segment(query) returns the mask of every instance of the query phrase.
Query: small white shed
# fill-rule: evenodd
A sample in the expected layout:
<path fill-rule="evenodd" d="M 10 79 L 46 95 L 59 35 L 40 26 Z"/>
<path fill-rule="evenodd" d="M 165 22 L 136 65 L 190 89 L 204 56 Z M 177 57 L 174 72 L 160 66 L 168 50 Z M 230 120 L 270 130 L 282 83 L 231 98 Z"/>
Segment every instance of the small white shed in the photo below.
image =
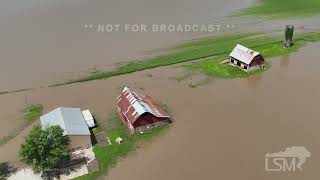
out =
<path fill-rule="evenodd" d="M 89 109 L 82 111 L 82 113 L 84 117 L 88 127 L 90 128 L 95 127 L 95 124 L 94 119 L 90 111 L 88 110 Z"/>

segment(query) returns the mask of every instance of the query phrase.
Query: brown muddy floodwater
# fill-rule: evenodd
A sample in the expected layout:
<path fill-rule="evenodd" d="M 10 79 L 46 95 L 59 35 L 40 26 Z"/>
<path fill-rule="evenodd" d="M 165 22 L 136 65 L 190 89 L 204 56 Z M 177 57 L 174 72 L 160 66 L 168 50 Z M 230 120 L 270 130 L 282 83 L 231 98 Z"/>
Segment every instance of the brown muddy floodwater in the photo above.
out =
<path fill-rule="evenodd" d="M 161 81 L 154 83 L 148 83 L 148 92 L 155 94 L 160 94 L 159 98 L 167 103 L 175 113 L 175 122 L 170 131 L 128 158 L 122 161 L 114 168 L 106 179 L 111 180 L 130 179 L 145 180 L 150 179 L 157 180 L 170 179 L 174 180 L 181 179 L 239 179 L 243 180 L 254 179 L 264 180 L 275 179 L 288 180 L 319 179 L 318 168 L 320 164 L 320 158 L 318 152 L 320 152 L 319 131 L 320 84 L 318 80 L 320 73 L 317 67 L 320 63 L 318 59 L 318 54 L 320 43 L 310 45 L 291 55 L 272 60 L 272 68 L 264 74 L 246 79 L 228 80 L 213 80 L 211 84 L 194 89 L 181 87 Z M 311 157 L 304 166 L 303 172 L 290 173 L 264 172 L 264 155 L 269 152 L 277 152 L 291 146 L 304 146 L 312 153 Z"/>
<path fill-rule="evenodd" d="M 89 0 L 45 0 L 41 1 L 37 0 L 1 0 L 0 5 L 0 52 L 1 56 L 0 65 L 0 91 L 11 90 L 43 86 L 76 78 L 86 75 L 96 69 L 101 70 L 108 69 L 116 63 L 130 61 L 153 54 L 155 50 L 171 47 L 182 40 L 186 40 L 203 34 L 204 33 L 144 32 L 96 32 L 96 27 L 89 30 L 83 27 L 91 24 L 97 26 L 98 24 L 111 25 L 120 24 L 122 28 L 126 24 L 145 24 L 149 25 L 158 24 L 220 24 L 225 25 L 229 22 L 219 21 L 223 17 L 231 13 L 235 10 L 247 7 L 251 0 L 162 0 Z"/>
<path fill-rule="evenodd" d="M 102 80 L 88 82 L 52 88 L 39 89 L 35 91 L 4 95 L 0 96 L 0 105 L 3 111 L 0 115 L 1 127 L 1 136 L 6 132 L 11 132 L 19 122 L 12 119 L 24 106 L 24 94 L 28 97 L 31 103 L 43 103 L 47 112 L 58 106 L 88 108 L 97 115 L 99 123 L 105 123 L 109 113 L 115 110 L 115 100 L 122 86 L 127 85 L 135 89 L 139 92 L 144 92 L 165 103 L 169 106 L 174 114 L 174 124 L 168 131 L 150 143 L 145 144 L 137 151 L 121 161 L 113 168 L 105 179 L 112 180 L 132 179 L 137 180 L 159 180 L 168 179 L 172 180 L 219 179 L 261 180 L 278 179 L 285 180 L 318 179 L 318 168 L 320 164 L 320 135 L 319 130 L 320 84 L 318 80 L 320 62 L 318 58 L 320 43 L 313 43 L 288 56 L 272 59 L 272 68 L 263 74 L 249 78 L 229 80 L 213 79 L 208 84 L 195 88 L 188 87 L 189 80 L 178 82 L 172 78 L 183 75 L 181 68 L 175 66 L 158 68 Z M 264 155 L 269 152 L 277 152 L 291 146 L 304 146 L 311 152 L 311 156 L 304 165 L 302 172 L 281 173 L 264 171 Z M 18 164 L 17 153 L 19 144 L 23 142 L 23 137 L 28 133 L 29 127 L 7 144 L 0 147 L 0 162 L 10 161 Z M 145 75 L 151 73 L 152 77 Z"/>

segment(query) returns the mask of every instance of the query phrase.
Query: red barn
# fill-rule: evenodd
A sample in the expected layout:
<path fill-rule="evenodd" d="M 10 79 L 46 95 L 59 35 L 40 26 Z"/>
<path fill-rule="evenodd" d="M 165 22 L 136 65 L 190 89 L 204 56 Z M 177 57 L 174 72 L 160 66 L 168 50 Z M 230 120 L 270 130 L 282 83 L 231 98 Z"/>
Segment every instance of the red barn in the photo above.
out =
<path fill-rule="evenodd" d="M 230 54 L 230 63 L 231 65 L 240 67 L 242 70 L 247 71 L 252 71 L 258 69 L 263 69 L 264 67 L 264 59 L 260 53 L 252 50 L 239 44 L 233 49 L 233 50 Z"/>
<path fill-rule="evenodd" d="M 170 117 L 153 101 L 151 97 L 147 96 L 142 97 L 137 94 L 133 91 L 126 87 L 125 87 L 120 95 L 117 99 L 118 110 L 120 117 L 123 122 L 129 129 L 131 133 L 140 132 L 146 129 L 157 126 L 165 124 L 171 123 Z"/>

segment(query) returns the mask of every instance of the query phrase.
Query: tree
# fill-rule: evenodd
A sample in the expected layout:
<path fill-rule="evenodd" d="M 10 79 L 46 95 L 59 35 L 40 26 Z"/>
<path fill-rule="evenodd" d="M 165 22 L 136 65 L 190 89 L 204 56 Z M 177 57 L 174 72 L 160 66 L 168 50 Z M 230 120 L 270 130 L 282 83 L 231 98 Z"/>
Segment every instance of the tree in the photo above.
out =
<path fill-rule="evenodd" d="M 69 155 L 68 155 L 67 151 L 70 141 L 68 137 L 63 135 L 63 129 L 59 126 L 51 126 L 43 130 L 39 126 L 35 126 L 31 131 L 26 140 L 25 144 L 22 144 L 19 153 L 19 157 L 20 155 L 22 161 L 28 165 L 32 166 L 34 172 L 37 173 L 43 172 L 52 168 L 56 167 L 61 163 L 69 159 Z"/>

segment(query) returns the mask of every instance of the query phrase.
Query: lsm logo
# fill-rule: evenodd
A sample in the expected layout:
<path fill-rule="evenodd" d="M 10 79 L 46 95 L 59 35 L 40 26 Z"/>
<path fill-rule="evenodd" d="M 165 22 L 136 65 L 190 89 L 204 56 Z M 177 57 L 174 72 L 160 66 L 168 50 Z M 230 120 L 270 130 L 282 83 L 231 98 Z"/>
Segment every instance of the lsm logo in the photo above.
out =
<path fill-rule="evenodd" d="M 285 149 L 285 151 L 282 151 L 274 153 L 267 153 L 265 156 L 265 171 L 271 171 L 275 172 L 276 171 L 289 172 L 293 172 L 297 170 L 298 168 L 301 172 L 302 170 L 302 165 L 306 162 L 307 158 L 311 158 L 311 154 L 305 147 L 299 146 L 293 146 Z"/>

